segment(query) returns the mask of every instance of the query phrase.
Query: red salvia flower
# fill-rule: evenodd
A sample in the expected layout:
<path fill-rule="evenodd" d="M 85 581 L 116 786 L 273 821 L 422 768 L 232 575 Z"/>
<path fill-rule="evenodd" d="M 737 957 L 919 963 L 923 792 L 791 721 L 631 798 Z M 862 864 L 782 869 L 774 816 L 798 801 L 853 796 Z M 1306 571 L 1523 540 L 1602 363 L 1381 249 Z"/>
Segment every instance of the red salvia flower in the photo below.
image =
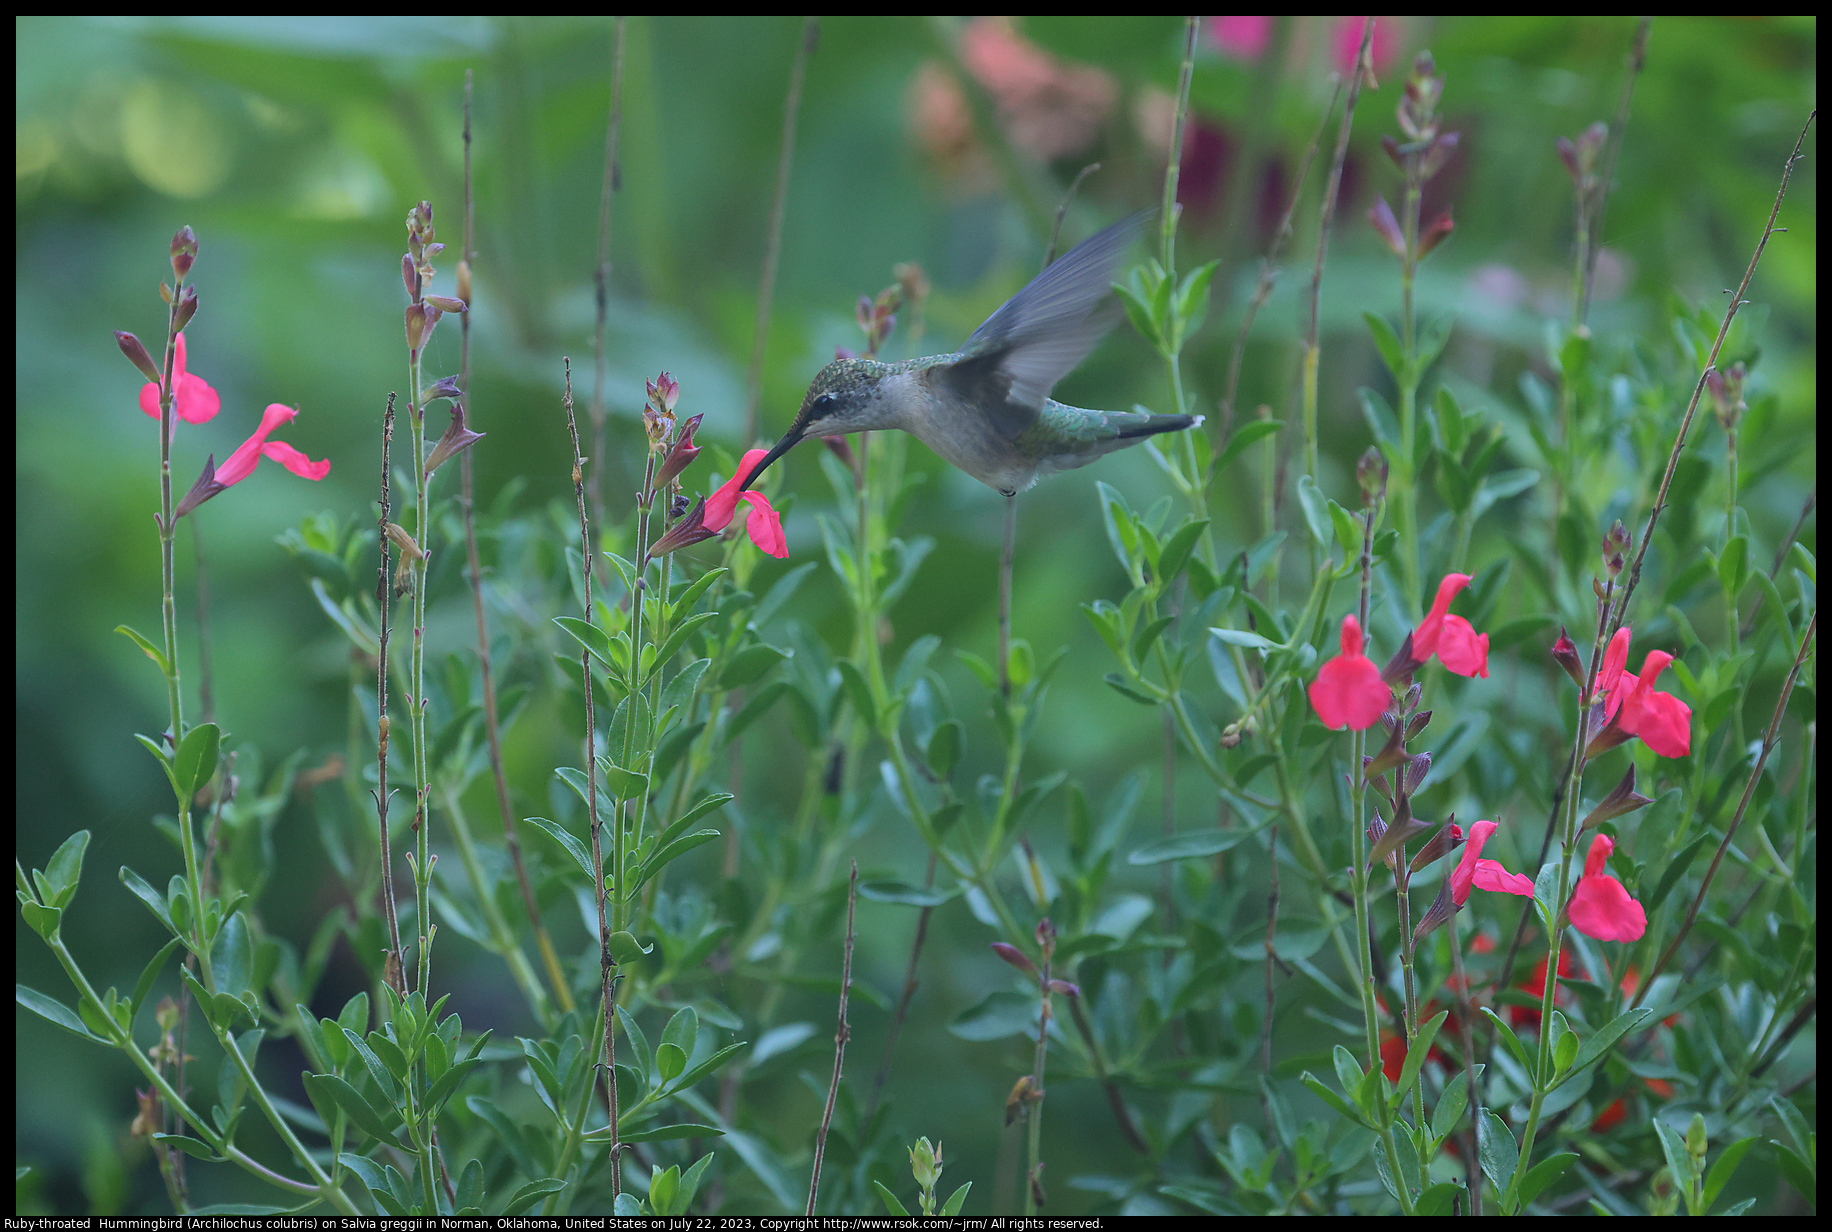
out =
<path fill-rule="evenodd" d="M 1631 897 L 1621 883 L 1606 871 L 1606 862 L 1614 847 L 1614 841 L 1608 835 L 1598 834 L 1593 840 L 1586 861 L 1585 871 L 1572 895 L 1567 911 L 1572 926 L 1585 935 L 1597 940 L 1626 942 L 1638 940 L 1645 932 L 1647 920 L 1643 906 Z"/>
<path fill-rule="evenodd" d="M 730 523 L 735 513 L 737 502 L 740 498 L 752 506 L 746 525 L 747 534 L 762 551 L 779 558 L 786 558 L 788 554 L 779 516 L 762 493 L 737 490 L 768 452 L 757 448 L 746 453 L 733 476 L 706 500 L 704 526 L 711 531 L 721 531 Z"/>
<path fill-rule="evenodd" d="M 175 392 L 174 410 L 177 417 L 188 423 L 203 423 L 214 417 L 220 409 L 220 396 L 204 379 L 186 371 L 186 347 L 184 335 L 181 331 L 176 340 L 172 379 Z M 160 386 L 150 382 L 143 386 L 139 394 L 139 406 L 149 416 L 157 420 L 160 415 Z"/>
<path fill-rule="evenodd" d="M 1660 673 L 1672 662 L 1673 656 L 1663 651 L 1649 651 L 1638 677 L 1625 671 L 1631 634 L 1630 628 L 1624 625 L 1610 640 L 1597 681 L 1598 690 L 1606 693 L 1605 714 L 1619 730 L 1641 738 L 1657 755 L 1676 759 L 1689 755 L 1691 709 L 1671 694 L 1658 691 L 1653 687 Z"/>
<path fill-rule="evenodd" d="M 1363 654 L 1363 634 L 1354 615 L 1343 618 L 1340 637 L 1342 654 L 1324 663 L 1308 692 L 1313 708 L 1326 727 L 1334 729 L 1346 726 L 1354 730 L 1364 730 L 1374 725 L 1392 700 L 1391 689 L 1382 681 L 1380 669 Z"/>
<path fill-rule="evenodd" d="M 1476 633 L 1467 620 L 1448 614 L 1448 608 L 1455 595 L 1468 585 L 1471 579 L 1469 575 L 1454 573 L 1445 575 L 1439 586 L 1432 608 L 1412 634 L 1412 657 L 1422 663 L 1435 654 L 1449 671 L 1467 677 L 1487 677 L 1488 635 Z"/>

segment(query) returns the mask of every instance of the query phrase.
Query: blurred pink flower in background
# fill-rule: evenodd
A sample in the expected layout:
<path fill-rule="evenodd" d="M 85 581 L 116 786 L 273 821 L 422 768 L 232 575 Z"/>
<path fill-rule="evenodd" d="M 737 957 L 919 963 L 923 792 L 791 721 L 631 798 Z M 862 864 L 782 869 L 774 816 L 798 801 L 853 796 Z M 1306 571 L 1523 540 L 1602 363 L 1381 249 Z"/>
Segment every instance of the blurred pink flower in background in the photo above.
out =
<path fill-rule="evenodd" d="M 1211 42 L 1225 55 L 1231 58 L 1249 62 L 1257 60 L 1270 45 L 1273 29 L 1272 16 L 1211 16 L 1206 23 L 1206 32 Z"/>

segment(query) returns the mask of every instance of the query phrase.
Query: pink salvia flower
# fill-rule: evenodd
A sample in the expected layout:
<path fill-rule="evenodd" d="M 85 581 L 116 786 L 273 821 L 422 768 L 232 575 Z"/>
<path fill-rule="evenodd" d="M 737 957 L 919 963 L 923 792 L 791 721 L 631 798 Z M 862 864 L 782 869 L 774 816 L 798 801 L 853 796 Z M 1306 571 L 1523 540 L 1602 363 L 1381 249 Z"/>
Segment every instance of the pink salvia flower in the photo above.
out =
<path fill-rule="evenodd" d="M 1477 634 L 1467 620 L 1447 613 L 1453 597 L 1470 583 L 1469 575 L 1453 573 L 1445 576 L 1440 585 L 1430 611 L 1413 633 L 1412 658 L 1422 663 L 1435 654 L 1449 671 L 1467 677 L 1488 677 L 1487 656 L 1489 639 L 1487 634 Z"/>
<path fill-rule="evenodd" d="M 735 515 L 737 500 L 742 499 L 752 506 L 746 525 L 747 534 L 762 551 L 779 558 L 786 558 L 788 554 L 779 516 L 763 495 L 753 491 L 737 490 L 768 452 L 758 448 L 745 454 L 733 476 L 706 500 L 704 526 L 711 531 L 723 531 Z"/>
<path fill-rule="evenodd" d="M 173 370 L 174 410 L 178 418 L 188 423 L 203 423 L 214 417 L 220 409 L 220 396 L 205 380 L 186 371 L 186 345 L 184 335 L 181 331 L 176 340 Z M 144 413 L 157 420 L 160 415 L 160 389 L 158 384 L 149 382 L 143 386 L 139 394 L 139 404 Z"/>
<path fill-rule="evenodd" d="M 274 431 L 297 416 L 297 409 L 280 404 L 271 404 L 264 410 L 261 426 L 216 469 L 216 480 L 226 488 L 251 475 L 262 455 L 277 462 L 290 471 L 307 479 L 322 480 L 330 469 L 329 459 L 314 463 L 300 451 L 285 443 L 265 439 Z"/>
<path fill-rule="evenodd" d="M 1645 932 L 1647 920 L 1643 906 L 1629 895 L 1622 883 L 1607 872 L 1605 863 L 1614 850 L 1614 842 L 1608 835 L 1598 834 L 1593 841 L 1587 856 L 1584 874 L 1579 880 L 1567 908 L 1567 914 L 1573 927 L 1583 934 L 1596 940 L 1630 942 L 1640 939 Z"/>
<path fill-rule="evenodd" d="M 1363 654 L 1363 634 L 1354 615 L 1343 618 L 1340 637 L 1342 654 L 1324 663 L 1308 694 L 1314 710 L 1327 727 L 1334 729 L 1346 726 L 1353 730 L 1364 730 L 1374 725 L 1392 700 L 1391 689 L 1382 681 L 1380 669 Z"/>
<path fill-rule="evenodd" d="M 1480 858 L 1482 847 L 1498 828 L 1497 822 L 1482 819 L 1471 826 L 1458 863 L 1449 876 L 1453 901 L 1460 907 L 1467 901 L 1472 886 L 1489 891 L 1533 897 L 1534 881 L 1525 875 L 1510 873 L 1497 860 Z"/>
<path fill-rule="evenodd" d="M 1672 662 L 1673 656 L 1665 651 L 1649 652 L 1638 676 L 1626 672 L 1627 653 L 1632 634 L 1625 625 L 1611 639 L 1597 680 L 1598 690 L 1606 693 L 1605 714 L 1625 732 L 1640 737 L 1657 755 L 1676 759 L 1689 755 L 1691 709 L 1673 695 L 1655 690 L 1654 684 L 1661 672 Z"/>

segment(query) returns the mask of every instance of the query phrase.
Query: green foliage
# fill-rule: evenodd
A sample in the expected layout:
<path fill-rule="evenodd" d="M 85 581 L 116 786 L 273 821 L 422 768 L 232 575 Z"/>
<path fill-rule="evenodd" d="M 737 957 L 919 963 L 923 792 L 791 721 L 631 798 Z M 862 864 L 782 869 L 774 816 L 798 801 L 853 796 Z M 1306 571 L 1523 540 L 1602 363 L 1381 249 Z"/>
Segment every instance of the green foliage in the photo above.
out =
<path fill-rule="evenodd" d="M 1379 1214 L 1800 1212 L 1816 1203 L 1813 442 L 1814 169 L 1811 146 L 1716 365 L 1732 392 L 1699 384 L 1812 82 L 1812 21 L 1656 23 L 1608 198 L 1591 296 L 1574 307 L 1573 217 L 1588 209 L 1554 142 L 1614 113 L 1633 24 L 1612 18 L 1413 19 L 1360 97 L 1322 285 L 1316 367 L 1303 366 L 1320 181 L 1335 147 L 1322 59 L 1343 33 L 1321 19 L 1268 19 L 1262 50 L 1224 23 L 1200 28 L 1172 246 L 1158 229 L 1114 290 L 1123 330 L 1059 387 L 1065 400 L 1208 417 L 1019 496 L 1011 643 L 994 640 L 1001 501 L 894 431 L 786 455 L 760 484 L 787 527 L 785 566 L 748 543 L 744 503 L 723 537 L 660 553 L 677 493 L 645 487 L 692 415 L 710 452 L 679 473 L 684 508 L 734 471 L 747 403 L 777 432 L 835 346 L 860 347 L 847 306 L 897 279 L 887 361 L 949 350 L 1036 269 L 1068 178 L 1101 160 L 1065 211 L 1060 246 L 1163 195 L 1162 93 L 1180 85 L 1184 23 L 1063 17 L 994 22 L 828 19 L 807 69 L 769 332 L 756 352 L 753 275 L 763 255 L 794 20 L 630 19 L 609 265 L 603 429 L 575 373 L 592 566 L 587 580 L 558 357 L 589 352 L 610 26 L 594 19 L 412 28 L 327 18 L 304 40 L 209 21 L 118 30 L 48 18 L 19 27 L 19 852 L 20 1160 L 54 1160 L 66 1125 L 115 1117 L 142 1090 L 132 1193 L 191 1212 L 204 1191 L 252 1211 L 283 1175 L 285 1209 L 345 1215 L 786 1214 L 804 1209 L 819 1126 L 823 1213 L 1004 1214 L 1047 1190 L 1047 1213 Z M 155 356 L 174 200 L 201 236 L 187 365 L 221 392 L 221 421 L 177 426 L 173 500 L 207 456 L 229 457 L 261 397 L 300 404 L 288 440 L 334 467 L 318 486 L 268 466 L 185 515 L 168 594 L 145 511 L 158 507 L 156 441 L 101 330 L 129 323 Z M 1675 656 L 1659 685 L 1690 710 L 1685 758 L 1598 736 L 1566 789 L 1581 702 L 1548 648 L 1568 631 L 1583 674 L 1602 653 L 1596 606 L 1631 587 L 1632 674 L 1653 649 Z M 462 68 L 476 68 L 477 314 L 443 321 L 402 383 L 395 223 L 433 183 L 446 255 L 421 251 L 442 296 L 461 248 L 457 111 Z M 1395 690 L 1387 721 L 1356 738 L 1325 727 L 1312 700 L 1351 613 Z M 1463 145 L 1427 175 L 1428 135 L 1383 151 L 1413 54 L 1430 46 Z M 1484 674 L 1395 659 L 1448 573 L 1471 577 L 1449 614 L 1487 638 Z M 1566 905 L 1597 833 L 1646 934 L 1606 943 L 1568 929 Z M 1501 821 L 1482 856 L 1535 883 L 1533 903 L 1447 888 L 1465 849 L 1418 855 L 1450 818 Z M 416 466 L 447 413 L 414 423 L 433 373 L 457 370 L 468 328 L 466 470 Z M 1362 224 L 1373 192 L 1419 230 L 1453 205 L 1456 231 L 1422 264 Z M 1298 193 L 1266 309 L 1241 328 L 1267 226 Z M 396 389 L 388 534 L 378 531 L 376 427 Z M 1000 54 L 1057 83 L 1045 104 L 1007 89 Z M 852 964 L 848 1021 L 829 1032 L 843 956 Z M 77 892 L 91 844 L 120 873 Z M 1001 1131 L 1020 1136 L 1022 1164 L 1000 1176 Z M 862 870 L 848 936 L 847 864 Z"/>

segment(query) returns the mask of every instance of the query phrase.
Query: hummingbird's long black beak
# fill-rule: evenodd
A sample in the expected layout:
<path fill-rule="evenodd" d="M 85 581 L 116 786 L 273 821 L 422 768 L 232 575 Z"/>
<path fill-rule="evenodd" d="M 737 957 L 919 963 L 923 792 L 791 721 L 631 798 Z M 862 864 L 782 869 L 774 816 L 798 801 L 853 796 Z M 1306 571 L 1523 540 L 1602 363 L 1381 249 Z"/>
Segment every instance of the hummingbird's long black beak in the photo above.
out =
<path fill-rule="evenodd" d="M 775 460 L 801 441 L 804 435 L 804 427 L 799 423 L 792 426 L 743 481 L 737 489 L 741 492 L 747 490 Z"/>

